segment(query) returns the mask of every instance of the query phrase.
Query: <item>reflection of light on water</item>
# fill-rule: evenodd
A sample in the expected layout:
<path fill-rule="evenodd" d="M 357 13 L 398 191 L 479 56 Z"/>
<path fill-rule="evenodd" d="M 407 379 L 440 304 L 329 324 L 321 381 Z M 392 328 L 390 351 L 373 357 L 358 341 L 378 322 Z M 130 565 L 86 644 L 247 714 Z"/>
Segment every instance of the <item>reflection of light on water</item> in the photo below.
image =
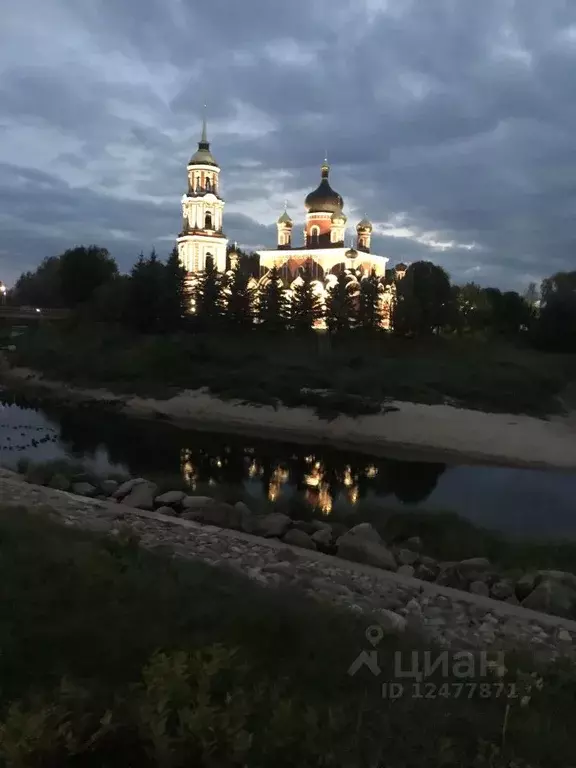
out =
<path fill-rule="evenodd" d="M 268 490 L 268 498 L 271 502 L 276 501 L 280 493 L 280 486 L 276 483 L 271 483 Z"/>
<path fill-rule="evenodd" d="M 306 457 L 305 458 L 305 462 L 308 463 L 312 463 L 314 460 L 314 456 L 308 456 Z"/>
<path fill-rule="evenodd" d="M 366 472 L 366 477 L 370 479 L 372 479 L 377 476 L 378 472 L 378 468 L 373 465 L 371 465 L 367 467 Z"/>
<path fill-rule="evenodd" d="M 218 458 L 217 458 L 215 463 L 218 468 L 222 468 L 222 461 Z"/>
<path fill-rule="evenodd" d="M 326 483 L 321 487 L 318 499 L 318 505 L 321 511 L 325 515 L 331 514 L 333 502 L 332 497 L 329 491 L 329 487 Z"/>
<path fill-rule="evenodd" d="M 248 470 L 248 474 L 250 478 L 253 478 L 260 473 L 259 468 L 257 463 L 254 459 L 250 465 Z"/>
<path fill-rule="evenodd" d="M 217 483 L 213 478 L 209 478 L 208 483 L 209 486 L 213 486 L 217 485 Z"/>
<path fill-rule="evenodd" d="M 289 481 L 289 474 L 288 470 L 283 467 L 277 467 L 272 474 L 271 481 L 278 484 L 283 484 Z"/>
<path fill-rule="evenodd" d="M 350 466 L 345 467 L 343 482 L 346 487 L 349 487 L 353 485 L 354 481 L 352 475 Z"/>
<path fill-rule="evenodd" d="M 359 496 L 359 491 L 357 486 L 354 487 L 349 489 L 348 493 L 348 497 L 351 504 L 354 505 L 357 503 Z"/>
<path fill-rule="evenodd" d="M 181 470 L 183 478 L 188 485 L 194 490 L 196 487 L 196 481 L 197 477 L 196 470 L 191 460 L 191 451 L 187 449 L 183 449 L 181 452 Z"/>
<path fill-rule="evenodd" d="M 303 479 L 305 484 L 311 487 L 316 487 L 320 485 L 321 476 L 317 473 L 312 473 L 314 474 L 305 475 Z"/>

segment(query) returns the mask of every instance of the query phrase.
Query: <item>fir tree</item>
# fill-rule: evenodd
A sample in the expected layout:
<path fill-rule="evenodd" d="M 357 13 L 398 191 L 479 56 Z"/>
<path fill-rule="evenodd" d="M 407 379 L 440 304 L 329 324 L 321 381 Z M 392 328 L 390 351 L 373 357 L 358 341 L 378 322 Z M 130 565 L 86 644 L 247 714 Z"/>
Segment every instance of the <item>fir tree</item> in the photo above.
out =
<path fill-rule="evenodd" d="M 251 328 L 254 320 L 254 291 L 249 285 L 250 275 L 241 268 L 240 263 L 237 263 L 233 271 L 228 287 L 225 310 L 226 316 L 226 321 L 231 325 L 237 328 Z"/>
<path fill-rule="evenodd" d="M 293 292 L 290 316 L 290 323 L 293 329 L 298 332 L 306 332 L 312 329 L 316 321 L 321 319 L 324 313 L 320 296 L 314 292 L 312 278 L 312 274 L 310 269 L 307 265 L 301 273 L 302 281 L 293 288 Z"/>
<path fill-rule="evenodd" d="M 158 259 L 154 249 L 147 259 L 141 254 L 131 270 L 128 297 L 127 318 L 130 325 L 136 330 L 142 333 L 153 333 L 158 331 L 160 326 L 163 280 L 165 267 Z"/>
<path fill-rule="evenodd" d="M 358 327 L 367 330 L 374 330 L 380 328 L 382 318 L 382 314 L 380 300 L 380 283 L 375 271 L 373 269 L 370 274 L 360 280 L 360 291 L 358 299 Z"/>
<path fill-rule="evenodd" d="M 183 319 L 190 309 L 190 298 L 187 286 L 187 273 L 180 260 L 176 246 L 172 251 L 165 265 L 161 291 L 160 319 L 163 330 L 174 331 L 181 327 Z"/>
<path fill-rule="evenodd" d="M 261 288 L 258 295 L 257 314 L 257 318 L 262 328 L 277 331 L 281 331 L 286 329 L 288 317 L 288 304 L 285 290 L 281 280 L 280 271 L 277 267 L 273 267 L 269 272 L 267 276 L 268 280 Z"/>
<path fill-rule="evenodd" d="M 222 321 L 224 308 L 223 285 L 222 275 L 217 270 L 212 259 L 207 259 L 204 272 L 198 276 L 193 292 L 195 307 L 195 313 L 201 325 L 207 328 L 219 325 Z"/>
<path fill-rule="evenodd" d="M 329 330 L 336 333 L 342 332 L 354 327 L 355 322 L 356 308 L 354 300 L 350 290 L 348 277 L 345 272 L 340 272 L 337 283 L 329 290 L 326 303 L 326 320 Z"/>

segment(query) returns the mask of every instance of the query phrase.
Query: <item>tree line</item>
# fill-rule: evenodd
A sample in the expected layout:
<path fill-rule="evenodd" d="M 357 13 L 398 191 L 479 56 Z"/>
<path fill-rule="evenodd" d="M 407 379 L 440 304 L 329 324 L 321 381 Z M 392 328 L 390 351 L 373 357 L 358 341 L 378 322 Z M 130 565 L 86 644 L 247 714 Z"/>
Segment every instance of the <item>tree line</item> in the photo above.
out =
<path fill-rule="evenodd" d="M 393 269 L 383 278 L 373 272 L 354 281 L 349 273 L 341 273 L 323 296 L 308 267 L 301 270 L 300 277 L 287 292 L 278 269 L 274 267 L 259 285 L 254 279 L 258 273 L 255 255 L 241 253 L 235 267 L 223 274 L 218 272 L 211 261 L 192 283 L 180 263 L 175 247 L 165 262 L 154 251 L 147 257 L 141 254 L 127 276 L 120 274 L 115 260 L 105 248 L 80 246 L 44 260 L 35 272 L 23 273 L 7 297 L 12 304 L 72 308 L 80 319 L 121 324 L 139 333 L 158 333 L 189 329 L 205 330 L 232 329 L 308 332 L 322 320 L 333 334 L 361 331 L 379 332 L 383 318 L 382 290 L 392 289 L 390 322 L 395 334 L 414 338 L 439 333 L 513 337 L 522 336 L 539 347 L 561 351 L 576 351 L 576 272 L 560 272 L 544 280 L 539 290 L 532 284 L 524 295 L 470 283 L 460 286 L 452 284 L 444 268 L 427 261 L 413 262 L 399 280 Z"/>

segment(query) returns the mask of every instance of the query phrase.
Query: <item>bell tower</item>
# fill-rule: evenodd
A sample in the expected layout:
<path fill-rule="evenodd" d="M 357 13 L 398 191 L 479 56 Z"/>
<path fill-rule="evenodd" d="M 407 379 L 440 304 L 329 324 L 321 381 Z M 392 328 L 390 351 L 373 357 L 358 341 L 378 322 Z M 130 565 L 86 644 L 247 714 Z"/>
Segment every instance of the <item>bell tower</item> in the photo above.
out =
<path fill-rule="evenodd" d="M 204 270 L 207 259 L 211 258 L 218 271 L 224 272 L 226 267 L 226 257 L 227 239 L 223 231 L 223 209 L 225 204 L 220 194 L 220 167 L 211 152 L 207 134 L 206 120 L 204 116 L 201 137 L 198 148 L 187 165 L 188 189 L 181 199 L 182 209 L 182 230 L 177 240 L 179 257 L 183 265 L 190 275 Z"/>

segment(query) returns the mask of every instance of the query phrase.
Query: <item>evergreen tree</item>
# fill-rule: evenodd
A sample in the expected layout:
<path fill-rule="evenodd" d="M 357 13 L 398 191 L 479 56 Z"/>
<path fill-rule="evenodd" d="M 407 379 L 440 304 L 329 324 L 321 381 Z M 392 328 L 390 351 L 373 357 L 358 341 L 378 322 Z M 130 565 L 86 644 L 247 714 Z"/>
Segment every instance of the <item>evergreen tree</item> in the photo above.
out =
<path fill-rule="evenodd" d="M 281 331 L 286 329 L 288 318 L 288 304 L 285 290 L 282 284 L 280 275 L 280 271 L 277 267 L 273 267 L 269 272 L 267 276 L 268 280 L 261 288 L 258 295 L 257 312 L 257 318 L 262 328 L 277 331 Z"/>
<path fill-rule="evenodd" d="M 128 294 L 127 319 L 129 324 L 136 330 L 142 333 L 154 333 L 160 330 L 162 313 L 164 274 L 165 267 L 158 259 L 154 249 L 147 259 L 141 254 L 131 271 Z"/>
<path fill-rule="evenodd" d="M 455 297 L 448 275 L 444 269 L 427 261 L 419 261 L 410 265 L 403 278 L 397 281 L 397 287 L 393 318 L 393 326 L 396 333 L 420 336 L 430 334 L 451 323 L 453 318 Z"/>
<path fill-rule="evenodd" d="M 348 277 L 345 272 L 340 272 L 337 283 L 329 290 L 326 303 L 326 320 L 329 330 L 336 333 L 342 332 L 354 327 L 355 322 L 356 310 L 355 302 L 350 290 Z"/>
<path fill-rule="evenodd" d="M 382 315 L 380 300 L 380 283 L 375 271 L 373 269 L 370 274 L 360 280 L 360 290 L 358 300 L 358 316 L 357 321 L 358 327 L 367 330 L 374 330 L 381 327 Z"/>
<path fill-rule="evenodd" d="M 198 277 L 193 290 L 193 294 L 195 306 L 195 313 L 199 322 L 204 328 L 209 329 L 220 324 L 223 318 L 224 310 L 223 280 L 222 276 L 218 271 L 212 259 L 207 259 L 205 269 Z"/>
<path fill-rule="evenodd" d="M 190 297 L 187 288 L 187 273 L 180 260 L 176 246 L 172 251 L 165 265 L 161 291 L 160 321 L 163 330 L 172 331 L 179 329 L 182 325 L 183 318 L 190 310 Z"/>
<path fill-rule="evenodd" d="M 254 291 L 249 285 L 250 275 L 242 269 L 240 263 L 237 263 L 233 271 L 227 290 L 225 306 L 226 321 L 231 325 L 237 328 L 252 328 L 254 317 Z"/>
<path fill-rule="evenodd" d="M 314 291 L 313 287 L 312 274 L 308 265 L 302 271 L 301 275 L 302 281 L 293 287 L 292 303 L 290 313 L 290 323 L 293 329 L 298 332 L 306 332 L 312 329 L 316 321 L 322 319 L 324 312 L 321 299 Z"/>

